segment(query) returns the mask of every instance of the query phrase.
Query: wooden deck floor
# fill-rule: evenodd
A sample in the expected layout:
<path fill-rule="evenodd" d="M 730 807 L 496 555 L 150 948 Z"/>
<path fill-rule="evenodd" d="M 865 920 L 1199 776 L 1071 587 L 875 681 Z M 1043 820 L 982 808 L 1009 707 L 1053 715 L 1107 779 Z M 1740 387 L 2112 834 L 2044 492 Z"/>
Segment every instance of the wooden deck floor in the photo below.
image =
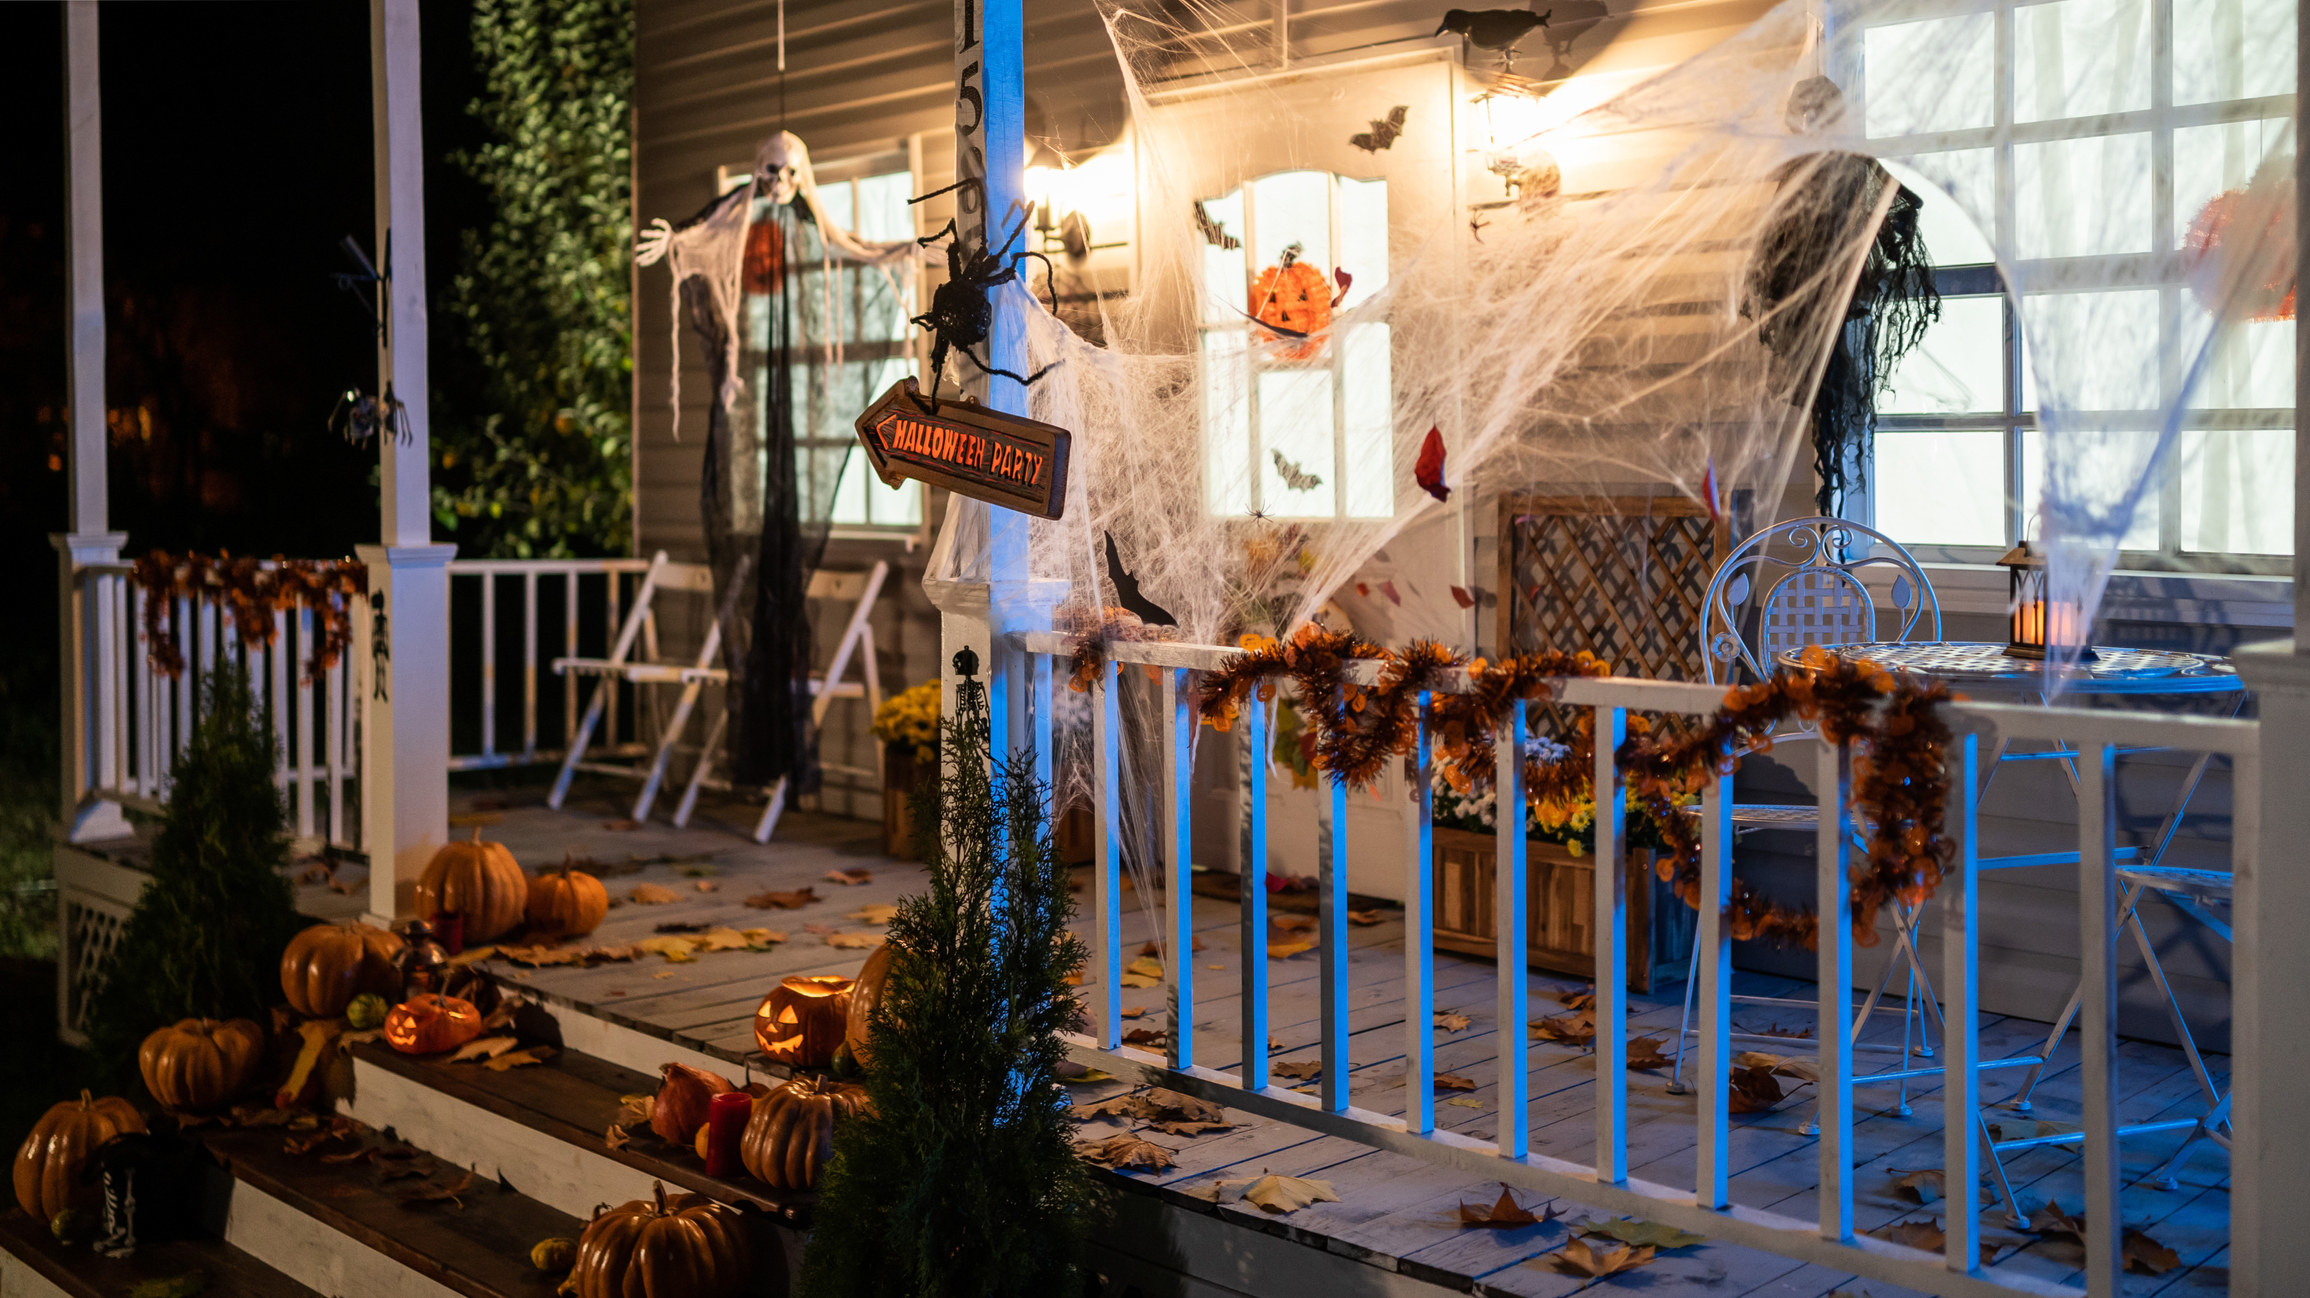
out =
<path fill-rule="evenodd" d="M 654 861 L 605 879 L 616 899 L 646 881 L 676 890 L 676 903 L 616 905 L 596 939 L 630 943 L 669 923 L 779 928 L 789 939 L 766 953 L 724 952 L 676 965 L 654 958 L 587 968 L 504 968 L 508 976 L 552 1001 L 742 1064 L 751 1050 L 750 1014 L 767 985 L 785 973 L 854 971 L 866 953 L 827 944 L 828 933 L 874 931 L 851 913 L 920 889 L 921 868 L 881 857 L 872 825 L 794 816 L 767 847 L 713 826 L 624 828 L 613 799 L 580 795 L 564 812 L 510 805 L 485 828 L 533 868 L 574 853 L 603 862 Z M 1544 1298 L 1584 1287 L 1539 1259 L 1564 1243 L 1563 1221 L 1508 1231 L 1461 1228 L 1456 1205 L 1496 1197 L 1500 1187 L 1412 1159 L 1235 1112 L 1236 1128 L 1195 1138 L 1154 1137 L 1177 1150 L 1178 1167 L 1138 1178 L 1180 1193 L 1270 1171 L 1331 1181 L 1340 1198 L 1277 1219 L 1243 1204 L 1220 1208 L 1267 1232 L 1455 1288 Z M 2226 1289 L 2227 1156 L 2203 1142 L 2179 1171 L 2180 1189 L 2163 1191 L 2145 1179 L 2179 1141 L 2178 1132 L 2126 1142 L 2125 1222 L 2180 1254 L 2181 1266 L 2162 1276 L 2127 1275 L 2127 1295 L 2184 1294 Z M 1900 1176 L 1942 1165 L 1939 1088 L 1928 1078 L 1911 1086 L 1909 1116 L 1898 1115 L 1892 1086 L 1864 1087 L 1856 1124 L 1859 1225 L 1866 1231 L 1935 1215 L 1896 1189 Z M 1354 1103 L 1381 1112 L 1402 1112 L 1402 927 L 1391 918 L 1352 933 Z M 1903 1290 L 1712 1241 L 1668 1254 L 1636 1275 L 1604 1282 L 1663 1294 L 1814 1298 L 1839 1292 L 1889 1298 Z M 1439 1093 L 1438 1124 L 1481 1139 L 1495 1130 L 1495 968 L 1438 952 L 1436 1007 L 1469 1016 L 1466 1030 L 1436 1036 L 1437 1067 L 1474 1081 L 1475 1090 Z M 1817 1141 L 1804 1134 L 1813 1089 L 1801 1085 L 1773 1112 L 1733 1118 L 1736 1201 L 1808 1218 L 1817 1188 Z M 1533 1150 L 1585 1162 L 1593 1155 L 1591 1055 L 1536 1041 L 1531 1049 L 1529 1117 Z M 1235 905 L 1198 898 L 1196 1045 L 1202 1062 L 1228 1069 L 1236 1057 L 1239 948 Z M 1631 1173 L 1664 1184 L 1689 1183 L 1694 1171 L 1693 1097 L 1671 1094 L 1666 1074 L 1631 1073 Z M 2121 1048 L 2122 1121 L 2193 1116 L 2203 1106 L 2183 1055 L 2170 1047 L 2131 1041 Z M 1268 961 L 1276 1061 L 1315 1061 L 1315 955 Z M 2075 1212 L 2083 1205 L 2079 1161 L 2073 1150 L 2051 1146 L 2010 1155 L 2006 1168 L 2026 1208 L 2050 1199 Z M 2076 1245 L 2015 1235 L 1997 1268 L 2083 1285 Z M 2038 1090 L 2035 1121 L 2075 1120 L 2081 1103 L 2073 1035 Z M 1997 1017 L 1980 1025 L 1984 1057 L 2021 1052 L 2043 1040 L 2044 1024 Z M 1631 1033 L 1674 1036 L 1681 987 L 1631 1002 Z M 1162 987 L 1125 991 L 1124 1005 L 1145 1010 L 1131 1025 L 1168 1031 Z M 1747 1030 L 1811 1028 L 1809 1013 L 1735 1007 Z M 748 909 L 747 895 L 810 886 L 822 900 L 798 910 Z M 1135 948 L 1156 931 L 1152 913 L 1127 894 L 1124 939 Z M 1810 985 L 1743 975 L 1737 992 L 1808 996 Z M 1550 999 L 1576 981 L 1533 976 L 1533 1015 L 1560 1012 Z M 2011 1096 L 2023 1070 L 1985 1073 L 1985 1102 Z M 1124 1091 L 1131 1083 L 1117 1080 L 1076 1088 L 1084 1102 Z M 872 878 L 857 887 L 827 881 L 828 871 L 861 868 Z M 1087 1138 L 1125 1129 L 1109 1118 L 1084 1124 Z M 1593 1214 L 1566 1200 L 1553 1206 L 1565 1218 Z M 2217 1081 L 2226 1084 L 2227 1058 L 2211 1057 Z"/>

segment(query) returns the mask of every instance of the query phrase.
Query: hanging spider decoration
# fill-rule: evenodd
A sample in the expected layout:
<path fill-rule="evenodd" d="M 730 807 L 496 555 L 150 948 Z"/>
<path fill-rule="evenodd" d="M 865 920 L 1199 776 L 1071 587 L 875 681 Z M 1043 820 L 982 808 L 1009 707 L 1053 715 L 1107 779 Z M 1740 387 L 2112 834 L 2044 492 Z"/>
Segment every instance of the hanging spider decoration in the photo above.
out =
<path fill-rule="evenodd" d="M 1019 264 L 1030 258 L 1044 262 L 1047 287 L 1054 272 L 1050 260 L 1040 252 L 1019 249 L 1028 215 L 1022 207 L 996 251 L 966 243 L 952 218 L 941 230 L 917 241 L 925 247 L 947 237 L 948 279 L 934 290 L 928 310 L 909 321 L 932 334 L 930 408 L 934 413 L 949 349 L 959 352 L 983 374 L 1004 376 L 1024 385 L 1035 383 L 1057 365 L 1055 361 L 1026 376 L 985 363 L 973 349 L 986 341 L 992 326 L 992 309 L 987 295 L 993 288 L 1021 280 Z M 983 180 L 968 178 L 956 184 L 909 200 L 910 204 L 968 187 L 983 188 Z M 1052 314 L 1058 314 L 1054 287 L 1051 300 Z"/>
<path fill-rule="evenodd" d="M 328 427 L 353 445 L 365 445 L 377 436 L 381 430 L 390 430 L 398 444 L 407 444 L 413 436 L 405 406 L 395 397 L 389 384 L 381 396 L 372 396 L 356 388 L 345 390 L 329 417 Z"/>

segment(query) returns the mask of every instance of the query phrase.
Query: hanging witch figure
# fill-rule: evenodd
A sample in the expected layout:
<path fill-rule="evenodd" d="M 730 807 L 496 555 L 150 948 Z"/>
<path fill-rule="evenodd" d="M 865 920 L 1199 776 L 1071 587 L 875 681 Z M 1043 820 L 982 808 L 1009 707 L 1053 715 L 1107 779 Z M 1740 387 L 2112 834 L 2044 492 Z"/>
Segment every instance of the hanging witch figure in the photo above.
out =
<path fill-rule="evenodd" d="M 1749 274 L 1743 313 L 1758 319 L 1761 340 L 1775 359 L 1777 387 L 1801 403 L 1800 378 L 1815 361 L 1815 321 L 1834 316 L 1836 335 L 1810 400 L 1810 426 L 1817 481 L 1815 502 L 1821 515 L 1835 515 L 1851 489 L 1858 487 L 1875 426 L 1875 400 L 1900 362 L 1940 316 L 1941 300 L 1919 226 L 1923 201 L 1873 159 L 1846 151 L 1821 151 L 1794 158 L 1774 171 L 1777 192 Z M 1842 92 L 1824 76 L 1797 82 L 1788 99 L 1785 118 L 1792 135 L 1811 136 L 1832 127 L 1845 112 Z M 1836 308 L 1862 238 L 1870 240 L 1841 312 Z M 1867 224 L 1882 210 L 1872 234 Z"/>
<path fill-rule="evenodd" d="M 880 243 L 860 238 L 831 216 L 817 186 L 804 142 L 782 130 L 761 144 L 751 177 L 678 226 L 653 220 L 637 240 L 637 261 L 645 266 L 667 259 L 673 273 L 673 421 L 680 436 L 680 326 L 685 319 L 703 343 L 710 382 L 700 513 L 719 590 L 750 557 L 752 593 L 736 602 L 721 640 L 731 676 L 729 778 L 741 787 L 784 788 L 788 799 L 816 789 L 818 770 L 809 722 L 811 638 L 804 593 L 823 549 L 835 490 L 854 442 L 848 423 L 908 362 L 903 345 L 876 345 L 875 340 L 902 339 L 916 251 L 911 239 Z"/>

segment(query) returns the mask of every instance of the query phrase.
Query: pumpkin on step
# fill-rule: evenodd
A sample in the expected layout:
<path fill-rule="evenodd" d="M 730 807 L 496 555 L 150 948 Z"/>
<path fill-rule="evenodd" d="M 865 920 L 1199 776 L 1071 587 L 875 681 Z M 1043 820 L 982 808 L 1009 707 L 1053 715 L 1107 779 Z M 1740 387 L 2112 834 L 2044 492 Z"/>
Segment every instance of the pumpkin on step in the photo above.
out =
<path fill-rule="evenodd" d="M 741 1216 L 735 1208 L 692 1193 L 668 1197 L 661 1181 L 653 1183 L 654 1200 L 637 1200 L 598 1213 L 580 1234 L 570 1284 L 579 1298 L 735 1298 L 750 1282 L 752 1257 Z"/>
<path fill-rule="evenodd" d="M 564 864 L 529 881 L 527 888 L 526 915 L 531 937 L 574 937 L 592 932 L 606 916 L 608 901 L 606 889 L 597 877 L 575 869 L 566 858 Z"/>
<path fill-rule="evenodd" d="M 803 1068 L 825 1068 L 831 1064 L 835 1049 L 843 1043 L 848 1026 L 854 980 L 836 975 L 790 975 L 763 999 L 754 1016 L 754 1036 L 762 1052 L 773 1061 Z"/>
<path fill-rule="evenodd" d="M 845 1040 L 851 1055 L 861 1068 L 871 1068 L 870 1026 L 873 1014 L 882 999 L 889 972 L 893 948 L 886 942 L 871 953 L 854 982 L 848 1006 Z"/>
<path fill-rule="evenodd" d="M 312 925 L 293 936 L 283 953 L 280 969 L 283 991 L 292 1008 L 307 1018 L 328 1018 L 343 1014 L 352 1000 L 361 993 L 376 993 L 390 998 L 402 991 L 396 960 L 403 947 L 402 939 L 387 931 L 362 923 Z"/>
<path fill-rule="evenodd" d="M 712 1096 L 734 1090 L 732 1084 L 717 1074 L 679 1063 L 668 1063 L 662 1066 L 663 1081 L 652 1106 L 650 1122 L 652 1130 L 661 1138 L 677 1145 L 688 1146 L 695 1140 L 697 1131 L 707 1122 Z"/>
<path fill-rule="evenodd" d="M 741 1144 L 741 1158 L 748 1171 L 776 1189 L 797 1191 L 813 1189 L 831 1155 L 836 1125 L 870 1111 L 864 1087 L 811 1077 L 799 1077 L 756 1098 Z"/>
<path fill-rule="evenodd" d="M 529 878 L 503 843 L 481 841 L 477 827 L 469 841 L 448 843 L 435 853 L 422 873 L 417 887 L 416 912 L 423 917 L 446 911 L 462 916 L 462 937 L 466 946 L 487 942 L 514 928 L 522 920 L 529 893 Z"/>
<path fill-rule="evenodd" d="M 19 1205 L 40 1222 L 50 1222 L 68 1208 L 93 1209 L 102 1203 L 102 1191 L 94 1182 L 83 1184 L 82 1174 L 99 1148 L 118 1134 L 146 1131 L 144 1120 L 126 1100 L 118 1097 L 95 1099 L 84 1088 L 77 1101 L 62 1101 L 47 1110 L 20 1146 L 13 1164 L 13 1186 Z"/>
<path fill-rule="evenodd" d="M 138 1064 L 146 1087 L 163 1108 L 173 1113 L 206 1111 L 224 1106 L 246 1089 L 263 1061 L 265 1036 L 257 1023 L 246 1019 L 218 1020 L 188 1018 L 148 1034 L 139 1049 Z"/>
<path fill-rule="evenodd" d="M 408 1054 L 434 1054 L 460 1047 L 476 1038 L 481 1032 L 483 1016 L 471 1002 L 453 996 L 425 993 L 413 997 L 388 1011 L 383 1030 L 384 1039 L 394 1050 Z"/>

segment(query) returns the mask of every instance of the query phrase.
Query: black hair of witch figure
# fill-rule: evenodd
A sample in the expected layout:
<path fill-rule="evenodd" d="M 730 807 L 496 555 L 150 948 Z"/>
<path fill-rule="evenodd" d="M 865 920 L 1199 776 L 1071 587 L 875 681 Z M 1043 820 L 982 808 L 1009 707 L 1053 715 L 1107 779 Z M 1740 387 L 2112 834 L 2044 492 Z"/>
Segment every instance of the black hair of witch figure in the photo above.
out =
<path fill-rule="evenodd" d="M 1776 388 L 1796 395 L 1801 374 L 1812 361 L 1813 323 L 1832 311 L 1843 282 L 1839 257 L 1850 255 L 1860 226 L 1883 206 L 1884 212 L 1837 324 L 1835 338 L 1810 401 L 1810 433 L 1818 485 L 1815 500 L 1820 515 L 1834 515 L 1859 478 L 1875 428 L 1875 398 L 1899 363 L 1940 316 L 1941 301 L 1919 223 L 1923 199 L 1893 178 L 1875 159 L 1849 152 L 1825 151 L 1794 158 L 1773 172 L 1778 191 L 1750 272 L 1743 312 L 1759 321 L 1759 335 L 1774 359 Z M 1843 93 L 1825 77 L 1811 77 L 1792 88 L 1785 116 L 1792 134 L 1812 134 L 1844 113 Z"/>

